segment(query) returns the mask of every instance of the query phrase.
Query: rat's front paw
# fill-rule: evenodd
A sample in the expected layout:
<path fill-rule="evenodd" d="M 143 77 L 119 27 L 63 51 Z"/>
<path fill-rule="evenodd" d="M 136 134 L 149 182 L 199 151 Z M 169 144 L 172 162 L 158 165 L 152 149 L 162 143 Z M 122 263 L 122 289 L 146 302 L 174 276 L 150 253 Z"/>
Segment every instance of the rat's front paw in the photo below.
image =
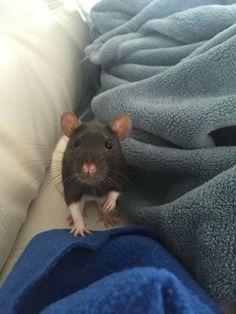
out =
<path fill-rule="evenodd" d="M 116 205 L 116 201 L 112 199 L 108 199 L 104 204 L 102 208 L 101 209 L 102 213 L 105 214 L 106 214 L 115 209 Z"/>
<path fill-rule="evenodd" d="M 75 236 L 83 236 L 83 237 L 87 235 L 87 234 L 91 234 L 91 232 L 86 228 L 84 224 L 80 223 L 74 223 L 74 225 L 70 232 L 72 234 Z"/>

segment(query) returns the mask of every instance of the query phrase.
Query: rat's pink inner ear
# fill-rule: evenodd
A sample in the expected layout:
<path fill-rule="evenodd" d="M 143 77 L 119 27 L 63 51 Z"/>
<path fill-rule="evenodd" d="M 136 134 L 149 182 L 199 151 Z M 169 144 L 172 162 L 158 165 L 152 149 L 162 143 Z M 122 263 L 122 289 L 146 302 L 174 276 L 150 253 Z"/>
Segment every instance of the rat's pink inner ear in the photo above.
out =
<path fill-rule="evenodd" d="M 73 134 L 74 130 L 79 127 L 81 123 L 80 121 L 81 120 L 77 118 L 74 113 L 70 112 L 66 112 L 62 114 L 61 119 L 61 128 L 64 134 L 69 137 Z"/>
<path fill-rule="evenodd" d="M 116 133 L 119 139 L 120 140 L 124 140 L 129 134 L 131 130 L 132 126 L 132 122 L 129 116 L 120 116 L 114 121 L 110 124 L 110 128 Z"/>

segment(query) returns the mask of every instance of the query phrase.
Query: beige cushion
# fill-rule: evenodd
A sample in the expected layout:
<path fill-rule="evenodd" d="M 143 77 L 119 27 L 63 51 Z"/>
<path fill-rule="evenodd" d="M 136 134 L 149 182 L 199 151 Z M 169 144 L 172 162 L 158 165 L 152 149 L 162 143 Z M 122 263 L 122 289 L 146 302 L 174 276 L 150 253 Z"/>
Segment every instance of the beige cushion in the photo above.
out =
<path fill-rule="evenodd" d="M 86 82 L 81 61 L 84 57 L 83 50 L 88 43 L 88 29 L 80 15 L 68 1 L 43 1 L 39 0 L 29 1 L 12 1 L 1 1 L 0 36 L 0 99 L 1 103 L 0 110 L 0 135 L 1 141 L 0 162 L 0 269 L 1 269 L 13 245 L 19 230 L 27 216 L 27 211 L 30 203 L 37 194 L 45 174 L 54 147 L 60 135 L 59 120 L 62 111 L 73 110 L 85 87 Z M 48 211 L 50 206 L 43 206 Z"/>
<path fill-rule="evenodd" d="M 44 185 L 43 185 L 37 198 L 33 202 L 30 207 L 26 220 L 21 229 L 17 237 L 17 239 L 13 249 L 0 275 L 0 284 L 4 281 L 9 272 L 21 254 L 25 247 L 32 237 L 38 233 L 46 230 L 62 228 L 69 228 L 67 221 L 67 218 L 69 213 L 64 201 L 60 194 L 59 194 L 53 181 L 50 180 L 50 174 L 45 180 Z M 89 228 L 95 230 L 102 230 L 104 229 L 102 224 L 97 224 L 97 215 L 95 207 L 90 207 L 88 211 L 87 210 L 88 216 L 86 222 Z"/>

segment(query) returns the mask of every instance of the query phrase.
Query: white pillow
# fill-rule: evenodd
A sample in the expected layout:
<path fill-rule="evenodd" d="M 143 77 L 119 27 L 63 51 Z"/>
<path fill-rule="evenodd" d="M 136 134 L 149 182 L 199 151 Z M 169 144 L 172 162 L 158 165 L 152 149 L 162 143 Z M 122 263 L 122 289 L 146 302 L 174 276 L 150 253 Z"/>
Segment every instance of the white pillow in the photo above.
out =
<path fill-rule="evenodd" d="M 78 4 L 79 8 L 80 7 L 82 15 L 83 15 L 87 22 L 91 22 L 90 17 L 90 12 L 93 6 L 100 1 L 102 0 L 76 0 Z"/>
<path fill-rule="evenodd" d="M 0 157 L 0 269 L 1 269 L 14 243 L 18 232 L 26 217 L 29 204 L 37 194 L 38 190 L 43 179 L 55 144 L 61 134 L 59 124 L 60 116 L 63 111 L 73 110 L 86 87 L 86 83 L 83 70 L 83 65 L 80 61 L 84 58 L 83 50 L 88 43 L 88 29 L 80 15 L 71 1 L 15 0 L 0 0 L 1 13 L 0 20 L 0 137 L 1 144 Z"/>

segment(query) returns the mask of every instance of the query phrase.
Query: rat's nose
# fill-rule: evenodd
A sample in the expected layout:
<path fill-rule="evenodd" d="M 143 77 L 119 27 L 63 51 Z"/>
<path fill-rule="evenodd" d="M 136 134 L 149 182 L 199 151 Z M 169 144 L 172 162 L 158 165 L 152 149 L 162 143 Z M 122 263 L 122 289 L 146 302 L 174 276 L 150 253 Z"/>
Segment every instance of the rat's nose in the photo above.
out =
<path fill-rule="evenodd" d="M 84 165 L 83 163 L 83 172 L 88 175 L 93 175 L 96 171 L 96 166 L 93 164 L 89 164 L 85 163 Z"/>

